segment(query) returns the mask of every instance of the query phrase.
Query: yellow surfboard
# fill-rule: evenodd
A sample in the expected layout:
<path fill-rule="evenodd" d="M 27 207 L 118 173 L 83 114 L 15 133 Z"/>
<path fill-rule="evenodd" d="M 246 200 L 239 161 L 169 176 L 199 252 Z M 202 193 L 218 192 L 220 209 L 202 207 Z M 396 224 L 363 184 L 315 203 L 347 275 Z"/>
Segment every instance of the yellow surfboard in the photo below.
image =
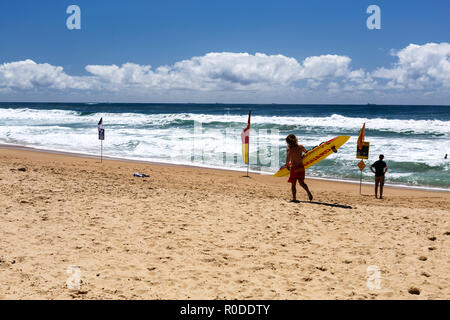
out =
<path fill-rule="evenodd" d="M 328 141 L 324 142 L 310 150 L 304 155 L 303 160 L 303 164 L 305 169 L 310 167 L 318 163 L 329 156 L 331 154 L 336 153 L 339 148 L 349 140 L 350 136 L 338 136 Z M 290 171 L 286 166 L 282 166 L 278 172 L 272 176 L 279 177 L 283 177 L 289 175 Z"/>

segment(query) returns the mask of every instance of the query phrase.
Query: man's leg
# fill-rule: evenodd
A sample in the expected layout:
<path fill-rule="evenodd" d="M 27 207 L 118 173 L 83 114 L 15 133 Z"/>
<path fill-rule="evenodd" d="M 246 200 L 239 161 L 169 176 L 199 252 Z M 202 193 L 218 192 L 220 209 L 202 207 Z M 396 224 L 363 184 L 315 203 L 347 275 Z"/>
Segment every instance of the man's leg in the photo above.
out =
<path fill-rule="evenodd" d="M 291 184 L 291 188 L 293 199 L 292 201 L 294 202 L 298 201 L 296 199 L 296 182 L 295 182 Z"/>
<path fill-rule="evenodd" d="M 379 181 L 378 177 L 375 177 L 375 197 L 377 198 L 378 191 L 378 187 Z"/>
<path fill-rule="evenodd" d="M 309 200 L 312 201 L 313 199 L 313 197 L 308 187 L 304 181 L 299 181 L 299 184 L 304 188 L 308 195 Z"/>
<path fill-rule="evenodd" d="M 384 177 L 381 177 L 380 180 L 380 199 L 383 199 L 383 191 L 384 181 Z"/>

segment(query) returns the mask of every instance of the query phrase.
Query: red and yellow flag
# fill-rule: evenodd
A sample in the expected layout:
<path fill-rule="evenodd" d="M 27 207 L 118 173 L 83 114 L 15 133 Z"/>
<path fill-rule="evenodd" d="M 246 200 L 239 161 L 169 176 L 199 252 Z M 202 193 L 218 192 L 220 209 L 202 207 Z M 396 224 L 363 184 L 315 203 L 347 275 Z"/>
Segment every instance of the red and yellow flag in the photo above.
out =
<path fill-rule="evenodd" d="M 246 128 L 245 128 L 241 134 L 242 146 L 242 155 L 244 162 L 244 163 L 248 164 L 249 162 L 249 142 L 250 126 L 251 110 L 250 108 L 248 119 L 248 123 Z"/>
<path fill-rule="evenodd" d="M 364 141 L 365 129 L 365 123 L 364 123 L 359 136 L 358 138 L 357 145 L 359 150 L 361 150 L 363 146 Z"/>

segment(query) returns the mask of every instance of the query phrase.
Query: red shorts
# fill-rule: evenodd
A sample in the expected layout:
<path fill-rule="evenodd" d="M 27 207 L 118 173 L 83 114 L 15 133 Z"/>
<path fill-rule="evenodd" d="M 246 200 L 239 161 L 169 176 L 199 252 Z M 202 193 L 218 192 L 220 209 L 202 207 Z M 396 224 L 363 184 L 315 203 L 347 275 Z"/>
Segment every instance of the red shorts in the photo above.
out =
<path fill-rule="evenodd" d="M 288 182 L 291 183 L 296 183 L 296 182 L 298 179 L 300 183 L 303 183 L 305 178 L 305 169 L 302 165 L 301 167 L 292 166 L 290 172 L 290 174 Z"/>

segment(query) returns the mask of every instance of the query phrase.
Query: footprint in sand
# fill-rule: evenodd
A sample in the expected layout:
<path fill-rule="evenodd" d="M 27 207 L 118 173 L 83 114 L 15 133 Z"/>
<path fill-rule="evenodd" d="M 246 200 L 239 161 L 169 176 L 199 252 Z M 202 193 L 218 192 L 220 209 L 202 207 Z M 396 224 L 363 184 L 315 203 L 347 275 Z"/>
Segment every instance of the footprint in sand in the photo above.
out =
<path fill-rule="evenodd" d="M 408 290 L 409 293 L 415 295 L 420 295 L 420 289 L 415 287 L 410 287 Z"/>
<path fill-rule="evenodd" d="M 353 262 L 350 260 L 344 260 L 343 262 L 346 264 L 350 264 Z"/>

